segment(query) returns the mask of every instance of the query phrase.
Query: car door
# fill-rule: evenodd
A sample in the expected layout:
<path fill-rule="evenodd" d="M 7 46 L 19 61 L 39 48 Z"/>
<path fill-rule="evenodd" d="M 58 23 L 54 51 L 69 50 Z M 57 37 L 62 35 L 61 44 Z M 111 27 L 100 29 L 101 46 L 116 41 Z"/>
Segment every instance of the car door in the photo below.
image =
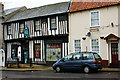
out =
<path fill-rule="evenodd" d="M 80 53 L 73 55 L 73 59 L 72 64 L 73 64 L 73 68 L 77 70 L 81 70 L 82 68 L 81 69 L 82 63 L 82 54 Z"/>
<path fill-rule="evenodd" d="M 72 69 L 73 69 L 73 63 L 72 65 L 73 58 L 72 60 L 72 55 L 67 55 L 69 56 L 64 57 L 63 62 L 64 60 L 62 67 L 67 70 Z"/>

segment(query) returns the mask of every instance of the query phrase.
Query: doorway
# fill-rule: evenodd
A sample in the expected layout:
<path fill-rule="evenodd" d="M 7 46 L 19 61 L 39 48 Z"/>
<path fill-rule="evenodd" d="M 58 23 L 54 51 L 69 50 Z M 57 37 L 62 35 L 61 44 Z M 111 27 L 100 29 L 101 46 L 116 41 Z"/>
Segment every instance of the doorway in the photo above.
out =
<path fill-rule="evenodd" d="M 112 63 L 118 63 L 118 43 L 111 43 L 111 59 Z"/>

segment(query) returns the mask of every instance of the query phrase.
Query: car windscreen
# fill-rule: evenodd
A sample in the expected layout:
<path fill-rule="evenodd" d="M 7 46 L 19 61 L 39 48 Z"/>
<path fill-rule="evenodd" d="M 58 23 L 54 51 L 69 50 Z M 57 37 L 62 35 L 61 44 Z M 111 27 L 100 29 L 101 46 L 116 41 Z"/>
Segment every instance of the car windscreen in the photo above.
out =
<path fill-rule="evenodd" d="M 96 53 L 93 54 L 96 60 L 101 60 L 101 57 Z"/>

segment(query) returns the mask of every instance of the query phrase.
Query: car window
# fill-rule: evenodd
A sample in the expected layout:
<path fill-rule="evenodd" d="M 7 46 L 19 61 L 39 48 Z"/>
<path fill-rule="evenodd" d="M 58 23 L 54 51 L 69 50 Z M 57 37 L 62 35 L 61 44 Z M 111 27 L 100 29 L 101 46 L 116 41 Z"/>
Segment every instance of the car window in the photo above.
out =
<path fill-rule="evenodd" d="M 96 53 L 94 53 L 94 56 L 96 60 L 101 59 L 101 57 Z"/>
<path fill-rule="evenodd" d="M 72 60 L 72 55 L 67 55 L 69 56 L 64 57 L 64 61 L 68 61 Z"/>
<path fill-rule="evenodd" d="M 82 54 L 76 54 L 73 56 L 73 60 L 82 60 Z"/>
<path fill-rule="evenodd" d="M 83 56 L 83 60 L 89 60 L 93 59 L 93 55 L 88 53 L 84 53 Z"/>

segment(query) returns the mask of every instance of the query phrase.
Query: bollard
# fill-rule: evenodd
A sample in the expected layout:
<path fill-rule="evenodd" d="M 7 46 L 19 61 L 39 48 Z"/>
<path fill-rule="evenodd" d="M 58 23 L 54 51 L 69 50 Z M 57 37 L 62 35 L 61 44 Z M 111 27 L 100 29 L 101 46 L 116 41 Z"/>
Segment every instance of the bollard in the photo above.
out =
<path fill-rule="evenodd" d="M 32 58 L 29 59 L 30 67 L 32 67 Z"/>
<path fill-rule="evenodd" d="M 19 69 L 19 58 L 17 58 L 17 66 Z"/>

